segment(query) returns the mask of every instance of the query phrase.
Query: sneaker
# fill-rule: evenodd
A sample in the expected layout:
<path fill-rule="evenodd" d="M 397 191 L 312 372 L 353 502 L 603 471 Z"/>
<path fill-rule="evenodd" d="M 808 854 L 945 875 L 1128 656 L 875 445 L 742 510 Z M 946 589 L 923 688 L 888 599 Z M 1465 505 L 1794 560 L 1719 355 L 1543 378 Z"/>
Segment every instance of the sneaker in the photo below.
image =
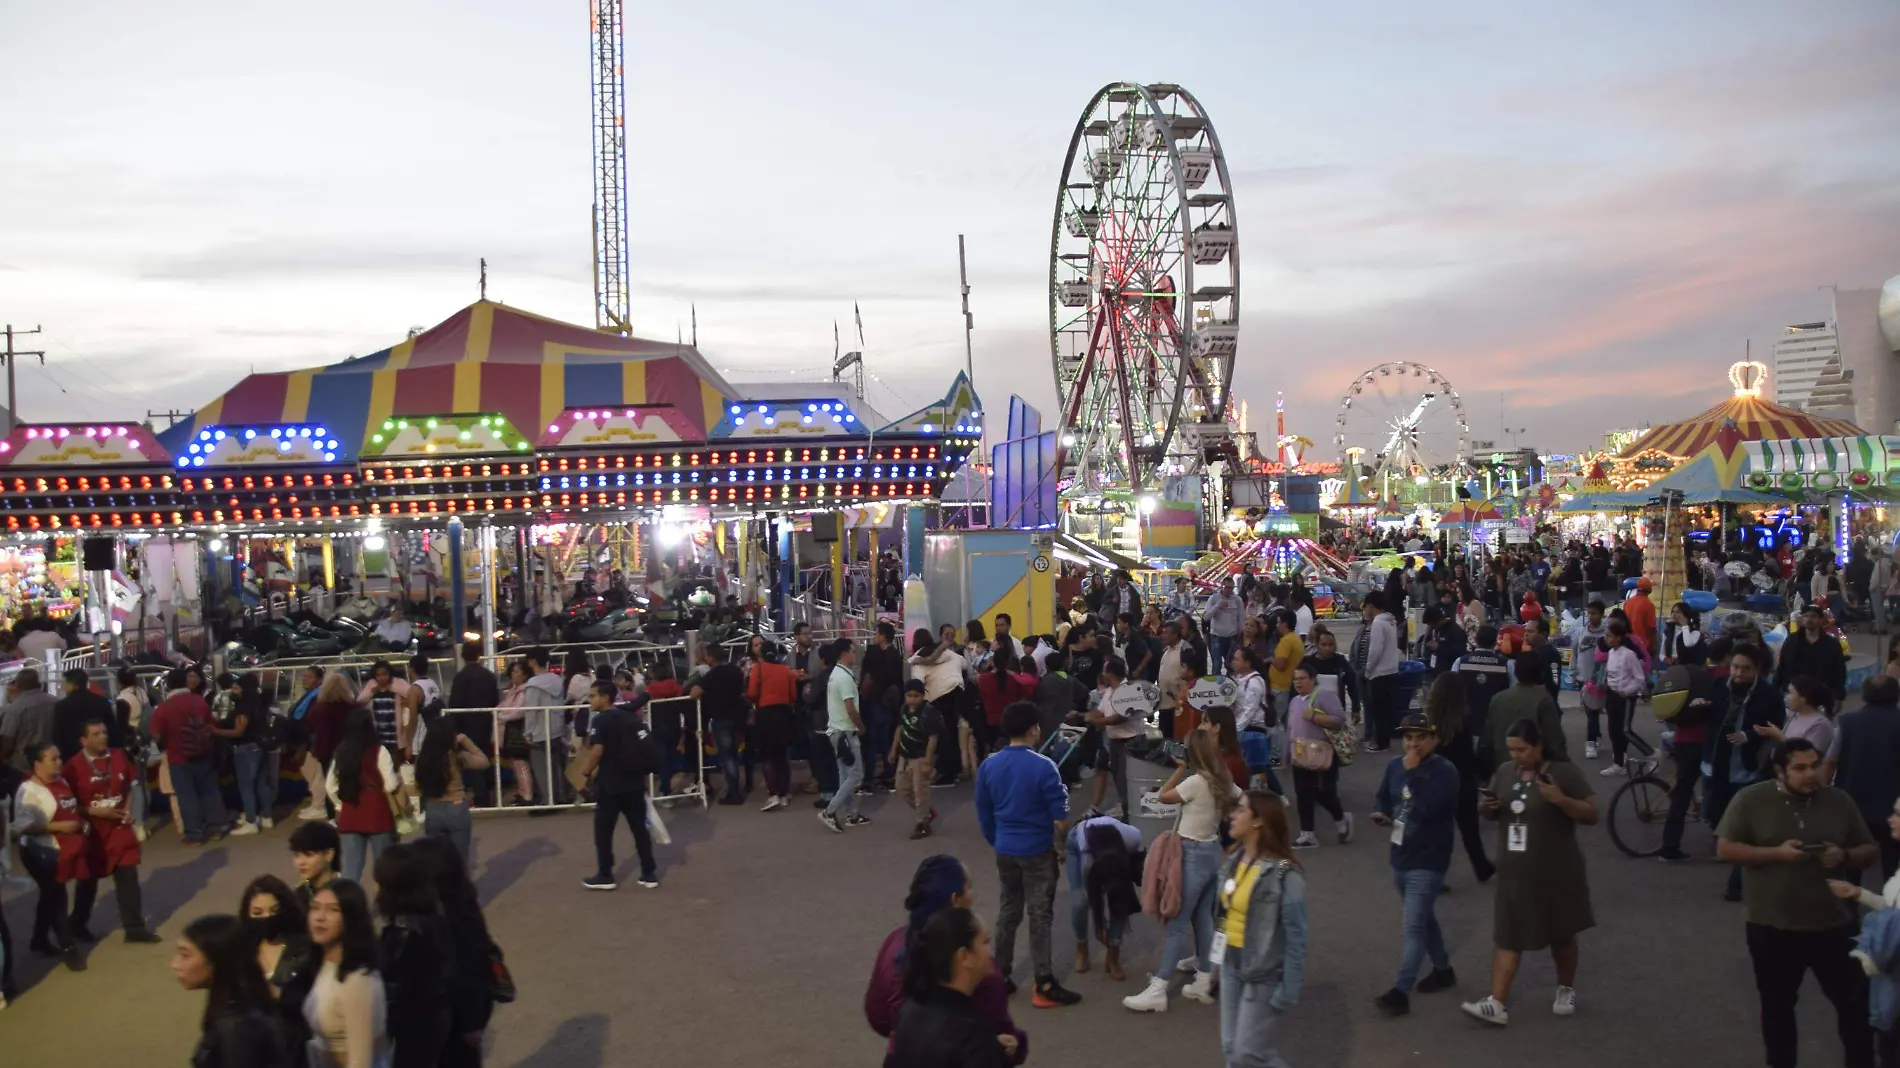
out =
<path fill-rule="evenodd" d="M 1310 831 L 1303 831 L 1296 838 L 1292 844 L 1294 850 L 1317 848 L 1320 844 L 1315 834 Z"/>
<path fill-rule="evenodd" d="M 1037 981 L 1033 994 L 1032 1003 L 1036 1008 L 1053 1008 L 1073 1005 L 1082 1000 L 1081 996 L 1060 986 L 1052 977 Z"/>
<path fill-rule="evenodd" d="M 147 929 L 141 928 L 136 930 L 128 931 L 124 934 L 123 941 L 129 944 L 154 944 L 159 943 L 163 940 L 156 934 Z"/>
<path fill-rule="evenodd" d="M 1594 760 L 1599 758 L 1599 746 L 1597 742 L 1587 740 L 1585 748 L 1585 758 Z"/>
<path fill-rule="evenodd" d="M 1456 985 L 1455 970 L 1450 968 L 1434 968 L 1428 975 L 1418 981 L 1415 990 L 1419 993 L 1431 993 L 1452 988 Z"/>
<path fill-rule="evenodd" d="M 846 830 L 843 822 L 829 812 L 820 812 L 818 816 L 819 822 L 829 830 L 835 833 L 842 834 Z"/>
<path fill-rule="evenodd" d="M 874 788 L 868 784 L 862 785 L 856 789 L 855 796 L 862 797 L 867 797 L 874 796 L 876 792 Z"/>
<path fill-rule="evenodd" d="M 1277 769 L 1282 767 L 1282 762 L 1280 757 L 1276 755 L 1271 757 L 1268 762 L 1268 766 L 1271 768 Z"/>
<path fill-rule="evenodd" d="M 1687 861 L 1692 859 L 1689 855 L 1679 849 L 1662 851 L 1658 855 L 1658 859 L 1667 863 L 1678 863 Z"/>
<path fill-rule="evenodd" d="M 770 812 L 786 806 L 785 800 L 777 796 L 769 796 L 765 804 L 761 807 L 759 811 L 764 812 Z"/>
<path fill-rule="evenodd" d="M 930 836 L 932 832 L 928 821 L 921 821 L 915 825 L 913 830 L 908 837 L 911 840 L 919 840 Z"/>
<path fill-rule="evenodd" d="M 649 889 L 654 889 L 659 887 L 660 883 L 656 874 L 642 874 L 637 881 L 637 885 L 642 888 Z"/>
<path fill-rule="evenodd" d="M 1209 971 L 1197 971 L 1194 979 L 1182 988 L 1181 993 L 1183 997 L 1206 1004 L 1216 1004 L 1213 973 Z"/>
<path fill-rule="evenodd" d="M 867 826 L 872 822 L 869 818 L 861 814 L 854 813 L 844 819 L 844 826 L 853 828 Z"/>
<path fill-rule="evenodd" d="M 1343 820 L 1336 822 L 1336 829 L 1339 844 L 1347 844 L 1352 840 L 1355 828 L 1353 814 L 1347 812 Z"/>
<path fill-rule="evenodd" d="M 240 821 L 227 833 L 231 836 L 241 836 L 254 835 L 259 833 L 259 826 L 248 821 Z"/>
<path fill-rule="evenodd" d="M 1123 1006 L 1132 1011 L 1157 1013 L 1166 1012 L 1169 1006 L 1168 991 L 1168 979 L 1154 975 L 1143 990 L 1136 994 L 1127 996 L 1122 999 Z"/>
<path fill-rule="evenodd" d="M 1552 1012 L 1559 1016 L 1570 1016 L 1575 1014 L 1576 1008 L 1576 993 L 1573 987 L 1566 986 L 1558 986 L 1552 1006 Z"/>
<path fill-rule="evenodd" d="M 328 818 L 327 810 L 321 804 L 300 809 L 296 816 L 303 820 L 323 820 Z"/>
<path fill-rule="evenodd" d="M 1191 956 L 1184 958 L 1177 962 L 1176 971 L 1183 974 L 1194 974 L 1200 971 L 1198 959 Z"/>
<path fill-rule="evenodd" d="M 1622 765 L 1614 764 L 1600 770 L 1599 775 L 1605 777 L 1612 777 L 1623 776 L 1627 774 L 1626 770 Z"/>
<path fill-rule="evenodd" d="M 66 948 L 60 955 L 60 959 L 67 969 L 75 972 L 87 970 L 87 964 L 78 946 L 74 945 Z"/>
<path fill-rule="evenodd" d="M 613 891 L 617 889 L 618 883 L 609 873 L 608 875 L 596 875 L 582 880 L 583 887 L 590 890 L 603 891 Z"/>
<path fill-rule="evenodd" d="M 1508 1025 L 1509 1015 L 1507 1008 L 1493 997 L 1488 995 L 1479 1001 L 1461 1004 L 1461 1008 L 1464 1013 L 1476 1020 L 1498 1026 Z"/>
<path fill-rule="evenodd" d="M 958 785 L 958 779 L 953 776 L 940 776 L 933 779 L 930 784 L 932 788 L 951 788 Z"/>
<path fill-rule="evenodd" d="M 265 816 L 260 819 L 262 829 L 267 830 L 273 829 L 274 825 L 274 821 L 270 816 Z"/>
<path fill-rule="evenodd" d="M 1374 1004 L 1387 1016 L 1400 1016 L 1409 1013 L 1409 996 L 1404 992 L 1393 987 L 1374 1000 Z"/>

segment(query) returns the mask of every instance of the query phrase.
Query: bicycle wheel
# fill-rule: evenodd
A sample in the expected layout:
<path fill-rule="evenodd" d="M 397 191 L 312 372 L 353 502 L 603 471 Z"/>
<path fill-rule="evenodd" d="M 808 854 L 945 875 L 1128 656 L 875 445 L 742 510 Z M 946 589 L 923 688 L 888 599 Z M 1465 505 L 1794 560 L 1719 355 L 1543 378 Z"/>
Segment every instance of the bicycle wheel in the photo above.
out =
<path fill-rule="evenodd" d="M 1609 814 L 1609 833 L 1615 845 L 1628 856 L 1641 858 L 1660 854 L 1663 844 L 1663 834 L 1669 803 L 1669 784 L 1654 775 L 1644 775 L 1632 779 L 1623 785 L 1611 799 Z"/>

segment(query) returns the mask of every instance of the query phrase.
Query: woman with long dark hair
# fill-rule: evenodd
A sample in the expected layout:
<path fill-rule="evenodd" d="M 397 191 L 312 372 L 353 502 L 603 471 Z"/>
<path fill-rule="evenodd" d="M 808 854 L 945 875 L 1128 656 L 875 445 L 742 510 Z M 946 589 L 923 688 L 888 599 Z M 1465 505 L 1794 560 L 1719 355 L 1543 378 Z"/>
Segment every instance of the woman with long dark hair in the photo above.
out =
<path fill-rule="evenodd" d="M 464 781 L 464 771 L 486 771 L 491 765 L 485 754 L 460 729 L 455 716 L 444 715 L 431 725 L 416 756 L 415 779 L 423 809 L 425 834 L 430 837 L 439 837 L 451 842 L 465 864 L 472 864 L 472 824 Z"/>
<path fill-rule="evenodd" d="M 1140 875 L 1132 856 L 1141 846 L 1140 832 L 1128 824 L 1105 815 L 1077 822 L 1065 837 L 1072 931 L 1076 940 L 1075 972 L 1083 973 L 1089 970 L 1088 946 L 1091 929 L 1104 947 L 1104 973 L 1114 981 L 1126 980 L 1119 953 L 1129 917 L 1140 912 L 1139 896 L 1135 888 Z"/>
<path fill-rule="evenodd" d="M 286 1068 L 293 1063 L 292 1048 L 266 982 L 251 951 L 252 941 L 238 916 L 208 914 L 189 923 L 175 949 L 170 970 L 184 988 L 209 992 L 201 1021 L 201 1035 L 191 1061 L 193 1068 Z"/>
<path fill-rule="evenodd" d="M 494 966 L 502 956 L 493 942 L 466 864 L 446 838 L 423 837 L 408 845 L 427 865 L 432 874 L 442 914 L 451 934 L 448 946 L 449 958 L 445 974 L 445 990 L 450 1016 L 449 1030 L 439 1063 L 440 1068 L 480 1068 L 483 1036 L 492 1015 Z"/>
<path fill-rule="evenodd" d="M 303 973 L 315 971 L 308 957 L 310 949 L 305 911 L 297 895 L 278 877 L 266 874 L 256 877 L 247 885 L 240 898 L 240 915 L 246 932 L 252 940 L 257 964 L 274 997 L 281 996 Z"/>
<path fill-rule="evenodd" d="M 931 915 L 907 946 L 903 976 L 904 1002 L 885 1063 L 892 1068 L 1003 1068 L 1019 1048 L 1015 1035 L 998 1034 L 975 1006 L 972 995 L 977 986 L 994 972 L 989 933 L 980 919 L 966 907 L 946 907 Z"/>
<path fill-rule="evenodd" d="M 965 686 L 966 662 L 953 646 L 955 628 L 947 623 L 944 628 L 948 636 L 942 643 L 936 641 L 927 629 L 919 628 L 912 637 L 912 653 L 907 662 L 908 678 L 922 680 L 926 686 L 925 699 L 939 711 L 944 724 L 938 749 L 938 776 L 934 784 L 949 786 L 957 781 L 959 770 L 959 719 L 966 716 Z M 961 770 L 970 774 L 975 773 L 972 766 Z"/>
<path fill-rule="evenodd" d="M 966 869 L 956 857 L 941 853 L 924 859 L 914 873 L 904 905 L 908 920 L 890 933 L 879 950 L 865 997 L 865 1013 L 873 1031 L 882 1036 L 893 1037 L 907 993 L 903 978 L 910 947 L 934 915 L 948 908 L 969 910 L 974 904 L 974 891 Z M 987 1023 L 991 1035 L 1013 1038 L 1010 1057 L 1004 1063 L 1021 1064 L 1028 1057 L 1028 1035 L 1015 1027 L 1008 1008 L 1009 988 L 999 966 L 992 960 L 988 976 L 980 978 L 967 993 L 977 1017 Z"/>
<path fill-rule="evenodd" d="M 395 838 L 395 809 L 400 782 L 387 748 L 381 742 L 371 709 L 360 706 L 352 708 L 327 778 L 327 790 L 338 811 L 336 823 L 342 842 L 342 876 L 353 883 L 362 879 L 366 850 L 374 860 L 392 845 Z"/>
<path fill-rule="evenodd" d="M 1038 680 L 1033 671 L 1024 672 L 1010 643 L 999 642 L 992 653 L 990 664 L 977 675 L 977 688 L 983 711 L 975 726 L 976 748 L 979 760 L 985 758 L 993 751 L 1000 736 L 1003 709 L 1014 702 L 1031 700 Z"/>
<path fill-rule="evenodd" d="M 1486 853 L 1478 812 L 1479 788 L 1488 781 L 1477 763 L 1476 743 L 1467 729 L 1468 698 L 1462 675 L 1448 671 L 1434 680 L 1426 695 L 1423 710 L 1438 739 L 1436 752 L 1445 757 L 1459 774 L 1459 787 L 1454 817 L 1475 876 L 1481 883 L 1490 880 L 1496 869 Z"/>
<path fill-rule="evenodd" d="M 1221 888 L 1226 946 L 1221 964 L 1220 1031 L 1223 1052 L 1229 1067 L 1282 1063 L 1273 1043 L 1284 1014 L 1296 1005 L 1302 991 L 1308 932 L 1305 877 L 1289 846 L 1288 821 L 1284 799 L 1266 790 L 1251 789 L 1229 817 L 1228 829 L 1237 846 L 1222 867 Z"/>
<path fill-rule="evenodd" d="M 343 1068 L 381 1068 L 389 1063 L 390 1046 L 387 1035 L 387 1004 L 383 979 L 377 972 L 377 940 L 368 900 L 360 884 L 341 879 L 321 887 L 313 897 L 308 917 L 310 940 L 322 958 L 318 973 L 302 1009 L 312 1035 L 311 1063 Z"/>
<path fill-rule="evenodd" d="M 450 1017 L 448 1000 L 441 980 L 448 962 L 450 933 L 444 920 L 437 891 L 437 874 L 431 861 L 408 844 L 397 844 L 386 850 L 376 861 L 376 910 L 386 923 L 378 941 L 378 963 L 388 998 L 389 1037 L 393 1047 L 392 1068 L 435 1068 L 449 1035 Z"/>

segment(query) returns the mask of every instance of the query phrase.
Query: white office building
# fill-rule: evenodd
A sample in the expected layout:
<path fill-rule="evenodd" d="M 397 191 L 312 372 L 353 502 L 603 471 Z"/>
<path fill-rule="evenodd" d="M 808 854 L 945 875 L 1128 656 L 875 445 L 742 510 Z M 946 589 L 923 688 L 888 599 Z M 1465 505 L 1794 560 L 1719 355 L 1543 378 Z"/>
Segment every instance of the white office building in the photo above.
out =
<path fill-rule="evenodd" d="M 1776 403 L 1798 409 L 1805 408 L 1822 376 L 1832 368 L 1837 374 L 1841 369 L 1838 336 L 1834 323 L 1813 322 L 1788 326 L 1774 344 L 1773 365 L 1773 383 Z"/>

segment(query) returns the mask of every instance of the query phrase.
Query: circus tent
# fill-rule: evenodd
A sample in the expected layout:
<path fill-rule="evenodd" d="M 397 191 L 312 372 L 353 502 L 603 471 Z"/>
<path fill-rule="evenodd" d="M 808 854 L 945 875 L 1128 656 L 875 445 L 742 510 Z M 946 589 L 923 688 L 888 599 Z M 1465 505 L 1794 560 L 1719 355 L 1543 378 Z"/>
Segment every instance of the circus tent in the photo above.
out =
<path fill-rule="evenodd" d="M 158 435 L 166 449 L 179 454 L 200 428 L 216 425 L 307 423 L 328 427 L 343 456 L 358 456 L 372 432 L 393 417 L 483 412 L 500 414 L 531 439 L 565 410 L 588 406 L 671 406 L 673 414 L 701 436 L 721 422 L 726 401 L 736 393 L 692 346 L 601 333 L 484 300 L 462 309 L 428 330 L 383 350 L 327 366 L 286 372 L 254 373 L 198 410 L 192 420 L 179 423 Z"/>
<path fill-rule="evenodd" d="M 1741 441 L 1858 436 L 1865 432 L 1845 420 L 1819 417 L 1766 400 L 1760 396 L 1767 368 L 1758 362 L 1741 362 L 1730 367 L 1729 378 L 1734 387 L 1734 395 L 1688 420 L 1656 426 L 1626 446 L 1615 458 L 1619 461 L 1629 461 L 1654 452 L 1678 459 L 1694 456 L 1714 443 L 1723 425 L 1733 423 Z"/>

